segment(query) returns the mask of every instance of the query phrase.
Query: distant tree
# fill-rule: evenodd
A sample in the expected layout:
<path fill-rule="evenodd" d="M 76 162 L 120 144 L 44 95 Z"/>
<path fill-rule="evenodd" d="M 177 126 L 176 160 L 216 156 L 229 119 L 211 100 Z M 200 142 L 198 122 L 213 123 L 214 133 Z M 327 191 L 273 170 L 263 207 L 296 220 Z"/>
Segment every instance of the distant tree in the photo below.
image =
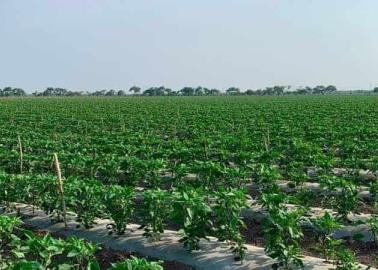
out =
<path fill-rule="evenodd" d="M 149 88 L 143 91 L 143 95 L 149 96 L 153 96 L 155 92 L 154 88 L 152 87 Z"/>
<path fill-rule="evenodd" d="M 68 91 L 66 94 L 66 96 L 82 96 L 84 93 L 81 91 Z"/>
<path fill-rule="evenodd" d="M 312 94 L 313 93 L 313 89 L 311 87 L 307 86 L 304 88 L 306 92 L 306 94 Z"/>
<path fill-rule="evenodd" d="M 299 88 L 293 93 L 303 95 L 307 94 L 307 90 L 304 88 Z"/>
<path fill-rule="evenodd" d="M 16 96 L 25 96 L 26 94 L 26 93 L 23 89 L 19 88 L 13 88 L 13 95 Z"/>
<path fill-rule="evenodd" d="M 274 95 L 283 95 L 285 91 L 286 87 L 284 86 L 274 86 L 272 90 Z"/>
<path fill-rule="evenodd" d="M 215 90 L 214 88 L 210 90 L 210 95 L 219 95 L 220 94 L 220 90 L 216 89 Z"/>
<path fill-rule="evenodd" d="M 333 93 L 337 91 L 337 88 L 335 86 L 331 85 L 330 85 L 326 87 L 325 90 L 326 93 Z"/>
<path fill-rule="evenodd" d="M 172 89 L 168 88 L 165 88 L 164 91 L 166 95 L 171 96 L 173 92 L 172 93 Z"/>
<path fill-rule="evenodd" d="M 324 94 L 325 92 L 326 87 L 325 87 L 321 85 L 318 85 L 320 86 L 315 86 L 317 87 L 313 88 L 312 93 L 317 94 Z"/>
<path fill-rule="evenodd" d="M 135 94 L 139 94 L 141 92 L 141 88 L 137 86 L 132 86 L 129 90 L 129 92 L 133 92 Z"/>
<path fill-rule="evenodd" d="M 240 94 L 240 89 L 236 87 L 231 87 L 227 89 L 226 92 L 228 95 L 236 95 Z"/>
<path fill-rule="evenodd" d="M 263 95 L 264 94 L 264 90 L 260 89 L 258 89 L 255 91 L 256 95 Z"/>
<path fill-rule="evenodd" d="M 378 93 L 378 87 L 375 87 L 373 90 L 374 93 Z"/>
<path fill-rule="evenodd" d="M 55 88 L 54 91 L 55 95 L 58 96 L 65 96 L 68 92 L 68 90 L 63 88 Z"/>
<path fill-rule="evenodd" d="M 208 88 L 205 87 L 201 90 L 203 90 L 203 94 L 206 95 L 211 95 L 211 90 Z"/>
<path fill-rule="evenodd" d="M 180 90 L 181 95 L 187 96 L 191 96 L 194 95 L 195 89 L 191 87 L 185 87 Z"/>
<path fill-rule="evenodd" d="M 4 89 L 0 90 L 0 96 L 6 97 L 15 96 L 25 96 L 26 94 L 24 90 L 20 88 L 5 87 Z"/>
<path fill-rule="evenodd" d="M 106 96 L 115 96 L 116 95 L 116 91 L 114 89 L 110 89 L 112 90 L 107 91 L 105 95 Z"/>
<path fill-rule="evenodd" d="M 249 90 L 246 90 L 245 94 L 248 95 L 256 95 L 257 93 L 251 89 L 247 89 Z"/>
<path fill-rule="evenodd" d="M 147 89 L 143 92 L 143 95 L 152 96 L 164 96 L 165 94 L 165 90 L 167 89 L 163 86 L 159 87 L 151 87 Z"/>
<path fill-rule="evenodd" d="M 198 87 L 194 90 L 194 94 L 197 96 L 200 96 L 204 94 L 203 88 L 200 86 Z"/>
<path fill-rule="evenodd" d="M 102 89 L 104 90 L 99 90 L 92 93 L 91 95 L 94 96 L 105 96 L 105 95 L 107 91 L 108 90 Z"/>
<path fill-rule="evenodd" d="M 117 96 L 125 96 L 126 94 L 123 90 L 119 90 L 117 93 Z"/>
<path fill-rule="evenodd" d="M 68 92 L 67 89 L 62 88 L 58 88 L 48 87 L 40 94 L 43 96 L 66 96 Z"/>
<path fill-rule="evenodd" d="M 9 96 L 13 96 L 12 95 L 13 92 L 11 87 L 5 87 L 2 91 L 1 95 L 5 97 Z"/>
<path fill-rule="evenodd" d="M 155 91 L 155 92 L 157 96 L 164 96 L 165 94 L 165 90 L 167 89 L 163 86 L 159 86 L 161 87 L 157 87 Z"/>

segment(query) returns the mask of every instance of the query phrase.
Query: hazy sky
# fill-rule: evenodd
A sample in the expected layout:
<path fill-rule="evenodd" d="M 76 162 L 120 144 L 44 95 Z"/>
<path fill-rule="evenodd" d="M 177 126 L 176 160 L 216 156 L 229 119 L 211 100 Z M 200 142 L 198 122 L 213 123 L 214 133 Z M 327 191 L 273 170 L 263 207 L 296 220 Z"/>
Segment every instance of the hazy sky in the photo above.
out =
<path fill-rule="evenodd" d="M 135 84 L 144 87 L 164 85 L 175 89 L 185 86 L 204 86 L 222 89 L 231 86 L 254 89 L 274 85 L 300 85 L 334 84 L 341 88 L 367 88 L 378 84 L 378 0 L 372 0 L 133 0 L 0 0 L 0 88 L 10 85 L 31 91 L 49 86 L 63 87 L 74 90 L 96 90 L 105 88 L 126 89 Z"/>

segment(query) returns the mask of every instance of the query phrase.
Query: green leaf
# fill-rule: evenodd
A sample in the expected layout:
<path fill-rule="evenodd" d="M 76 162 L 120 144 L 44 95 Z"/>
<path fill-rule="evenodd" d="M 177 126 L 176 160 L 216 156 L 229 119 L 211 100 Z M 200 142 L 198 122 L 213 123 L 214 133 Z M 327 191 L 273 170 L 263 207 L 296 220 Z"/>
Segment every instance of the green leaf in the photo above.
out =
<path fill-rule="evenodd" d="M 87 270 L 101 270 L 100 266 L 97 260 L 91 260 L 88 264 Z"/>
<path fill-rule="evenodd" d="M 67 254 L 67 257 L 72 258 L 73 257 L 75 257 L 81 254 L 76 250 L 73 250 L 71 251 Z"/>
<path fill-rule="evenodd" d="M 58 266 L 58 270 L 70 270 L 74 268 L 74 267 L 68 264 L 61 264 Z"/>
<path fill-rule="evenodd" d="M 42 264 L 41 266 L 38 262 L 32 261 L 23 261 L 15 264 L 12 268 L 12 270 L 43 270 Z"/>

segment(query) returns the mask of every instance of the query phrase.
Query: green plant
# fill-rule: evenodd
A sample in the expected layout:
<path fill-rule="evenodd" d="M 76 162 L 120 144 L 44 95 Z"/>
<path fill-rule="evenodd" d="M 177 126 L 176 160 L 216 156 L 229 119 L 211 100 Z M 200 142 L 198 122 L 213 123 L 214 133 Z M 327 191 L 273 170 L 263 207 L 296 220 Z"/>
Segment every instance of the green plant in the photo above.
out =
<path fill-rule="evenodd" d="M 143 201 L 143 219 L 144 231 L 144 236 L 149 237 L 153 241 L 159 241 L 162 233 L 164 232 L 164 223 L 167 218 L 170 214 L 171 210 L 171 206 L 168 200 L 170 197 L 168 192 L 157 188 L 159 189 L 148 190 L 143 193 L 144 198 Z"/>
<path fill-rule="evenodd" d="M 331 214 L 325 211 L 325 214 L 321 217 L 316 218 L 311 221 L 313 225 L 316 233 L 318 242 L 317 245 L 317 249 L 320 250 L 324 258 L 329 261 L 335 257 L 337 249 L 341 244 L 341 240 L 333 240 L 332 234 L 335 230 L 340 228 L 341 224 L 337 220 L 333 218 Z"/>
<path fill-rule="evenodd" d="M 368 227 L 369 225 L 369 229 L 372 235 L 376 246 L 378 246 L 378 217 L 371 217 L 367 222 Z"/>
<path fill-rule="evenodd" d="M 263 192 L 265 193 L 262 193 L 259 199 L 259 201 L 263 208 L 267 210 L 268 212 L 275 211 L 278 209 L 282 208 L 284 203 L 286 203 L 288 200 L 288 196 L 287 196 L 283 193 Z"/>
<path fill-rule="evenodd" d="M 112 266 L 108 269 L 111 270 L 163 270 L 163 267 L 161 266 L 162 262 L 150 262 L 143 258 L 142 259 L 138 258 L 132 256 L 132 258 L 124 261 L 112 264 Z"/>
<path fill-rule="evenodd" d="M 71 185 L 66 193 L 66 196 L 70 196 L 71 199 L 70 206 L 74 211 L 77 215 L 77 221 L 81 223 L 85 228 L 89 228 L 93 226 L 95 218 L 99 216 L 102 211 L 103 207 L 101 197 L 103 190 L 102 186 L 98 183 L 91 181 L 76 180 L 69 184 Z"/>
<path fill-rule="evenodd" d="M 11 207 L 11 202 L 13 202 L 17 200 L 16 198 L 19 193 L 19 192 L 16 188 L 16 182 L 14 177 L 12 177 L 4 172 L 0 171 L 0 205 L 5 208 L 4 209 L 5 211 L 9 211 Z"/>
<path fill-rule="evenodd" d="M 306 189 L 305 187 L 301 187 L 296 190 L 295 194 L 293 194 L 291 198 L 287 198 L 290 203 L 301 205 L 305 207 L 311 207 L 313 204 L 318 195 L 317 192 L 313 191 L 310 189 Z"/>
<path fill-rule="evenodd" d="M 237 254 L 236 260 L 243 260 L 245 257 L 245 252 L 246 250 L 244 237 L 241 233 L 240 230 L 246 226 L 241 217 L 241 210 L 247 207 L 245 191 L 241 190 L 233 189 L 228 189 L 230 190 L 220 191 L 215 193 L 216 204 L 214 208 L 215 212 L 216 226 L 216 235 L 220 241 L 228 241 L 231 245 L 233 252 Z"/>
<path fill-rule="evenodd" d="M 378 202 L 378 181 L 373 181 L 372 183 L 371 181 L 369 188 L 369 192 L 373 201 L 377 204 Z"/>
<path fill-rule="evenodd" d="M 28 249 L 28 253 L 30 253 L 35 256 L 37 261 L 45 268 L 49 267 L 53 262 L 53 257 L 62 254 L 64 251 L 65 246 L 64 241 L 60 240 L 61 239 L 56 239 L 47 234 L 42 237 L 37 236 L 31 233 L 25 233 L 27 239 L 25 243 Z"/>
<path fill-rule="evenodd" d="M 99 248 L 95 245 L 82 240 L 76 237 L 70 237 L 66 242 L 64 247 L 65 251 L 67 254 L 67 258 L 70 258 L 75 260 L 75 265 L 77 269 L 82 270 L 89 269 L 90 266 L 93 269 L 95 265 L 99 265 L 95 258 L 95 253 L 98 249 Z"/>
<path fill-rule="evenodd" d="M 348 220 L 348 215 L 355 210 L 359 203 L 358 190 L 357 186 L 350 180 L 337 177 L 327 177 L 322 181 L 322 185 L 327 188 L 327 193 L 325 197 L 329 197 L 330 199 L 331 206 L 338 212 L 338 216 L 344 220 Z"/>
<path fill-rule="evenodd" d="M 359 201 L 358 192 L 357 186 L 353 183 L 349 181 L 342 179 L 338 182 L 338 183 L 337 187 L 340 188 L 340 192 L 337 192 L 335 196 L 335 206 L 337 210 L 339 215 L 345 220 L 347 219 L 347 215 L 355 210 L 357 206 Z"/>
<path fill-rule="evenodd" d="M 104 195 L 104 202 L 107 213 L 109 214 L 114 223 L 109 225 L 116 233 L 120 235 L 124 233 L 126 229 L 128 221 L 133 213 L 134 207 L 134 191 L 132 187 L 124 187 L 113 185 L 108 188 Z"/>
<path fill-rule="evenodd" d="M 14 236 L 14 230 L 19 227 L 22 223 L 22 221 L 17 217 L 12 216 L 0 215 L 0 251 L 11 241 Z"/>
<path fill-rule="evenodd" d="M 304 169 L 304 166 L 302 162 L 298 162 L 294 161 L 290 163 L 287 168 L 288 173 L 288 177 L 291 182 L 292 183 L 293 183 L 295 187 L 299 187 L 303 185 L 303 184 L 307 179 L 307 175 Z"/>
<path fill-rule="evenodd" d="M 38 262 L 34 261 L 29 261 L 23 260 L 18 262 L 17 262 L 13 264 L 9 265 L 7 269 L 10 270 L 45 270 L 42 265 Z"/>
<path fill-rule="evenodd" d="M 262 192 L 266 192 L 269 190 L 276 190 L 278 189 L 276 181 L 279 180 L 280 176 L 281 176 L 277 167 L 272 166 L 268 166 L 264 164 L 260 164 L 253 168 L 254 172 L 253 177 L 258 187 Z"/>
<path fill-rule="evenodd" d="M 342 249 L 338 251 L 336 255 L 336 259 L 334 263 L 336 267 L 335 270 L 356 270 L 363 269 L 356 263 L 356 259 L 355 256 L 353 252 L 347 249 Z"/>
<path fill-rule="evenodd" d="M 299 241 L 303 236 L 303 234 L 300 225 L 300 221 L 303 216 L 304 212 L 302 209 L 294 210 L 290 211 L 281 204 L 276 205 L 278 206 L 272 207 L 268 210 L 268 215 L 263 222 L 263 231 L 266 239 L 265 250 L 268 255 L 278 261 L 271 267 L 274 269 L 283 269 L 288 270 L 294 267 L 303 267 L 301 252 Z"/>
<path fill-rule="evenodd" d="M 181 227 L 180 231 L 183 236 L 179 241 L 183 243 L 189 250 L 197 250 L 201 247 L 199 245 L 200 239 L 207 239 L 208 234 L 212 227 L 211 214 L 212 212 L 210 207 L 206 201 L 206 196 L 203 195 L 202 192 L 194 189 L 187 189 L 189 190 L 182 191 L 176 194 L 176 198 L 175 198 L 173 215 L 175 220 L 179 223 Z"/>

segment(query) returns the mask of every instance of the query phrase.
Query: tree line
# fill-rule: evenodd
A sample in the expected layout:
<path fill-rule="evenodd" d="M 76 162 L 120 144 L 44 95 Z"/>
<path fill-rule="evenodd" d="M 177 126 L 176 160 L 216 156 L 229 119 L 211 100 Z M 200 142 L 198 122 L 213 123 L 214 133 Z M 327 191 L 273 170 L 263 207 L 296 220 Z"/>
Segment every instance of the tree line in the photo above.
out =
<path fill-rule="evenodd" d="M 239 88 L 235 87 L 231 87 L 223 91 L 218 89 L 202 87 L 184 87 L 179 90 L 172 90 L 171 88 L 167 88 L 163 86 L 157 87 L 151 87 L 144 90 L 137 86 L 131 87 L 128 91 L 111 89 L 109 90 L 106 89 L 93 92 L 83 91 L 71 91 L 64 88 L 59 88 L 49 87 L 42 91 L 36 91 L 32 93 L 32 96 L 42 97 L 51 96 L 123 96 L 130 95 L 153 96 L 198 96 L 237 95 L 254 95 L 258 96 L 271 95 L 281 96 L 279 95 L 317 95 L 332 94 L 338 92 L 337 88 L 332 85 L 326 86 L 321 85 L 313 87 L 301 87 L 293 90 L 290 86 L 278 86 L 268 87 L 261 89 L 254 90 L 250 89 L 243 91 Z M 28 95 L 23 89 L 19 88 L 5 87 L 4 89 L 0 89 L 0 97 L 21 96 L 26 96 Z M 372 91 L 366 90 L 359 90 L 361 91 L 378 93 L 378 87 L 375 87 Z"/>

